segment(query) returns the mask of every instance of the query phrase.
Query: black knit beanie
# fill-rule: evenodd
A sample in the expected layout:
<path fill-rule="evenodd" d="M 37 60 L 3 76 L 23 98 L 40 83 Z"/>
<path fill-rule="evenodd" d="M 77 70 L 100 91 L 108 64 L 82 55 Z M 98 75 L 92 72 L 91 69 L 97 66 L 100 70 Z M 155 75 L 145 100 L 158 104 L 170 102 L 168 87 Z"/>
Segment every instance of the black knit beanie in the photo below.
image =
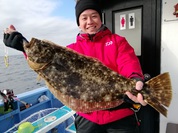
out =
<path fill-rule="evenodd" d="M 77 24 L 79 27 L 79 17 L 82 12 L 87 9 L 91 9 L 96 10 L 99 14 L 102 21 L 102 13 L 100 8 L 99 5 L 96 0 L 79 0 L 76 4 L 75 8 L 76 18 Z"/>

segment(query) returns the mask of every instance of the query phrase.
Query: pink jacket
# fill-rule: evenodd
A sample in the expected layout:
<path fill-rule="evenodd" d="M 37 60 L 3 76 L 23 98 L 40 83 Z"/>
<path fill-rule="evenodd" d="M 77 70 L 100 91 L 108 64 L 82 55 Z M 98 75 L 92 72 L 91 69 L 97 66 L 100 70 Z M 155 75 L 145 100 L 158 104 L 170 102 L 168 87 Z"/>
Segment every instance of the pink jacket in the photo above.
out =
<path fill-rule="evenodd" d="M 112 34 L 110 30 L 105 27 L 104 30 L 102 30 L 95 35 L 95 36 L 91 37 L 87 34 L 79 34 L 77 37 L 76 43 L 73 43 L 67 46 L 67 47 L 76 51 L 81 54 L 99 59 L 102 63 L 111 69 L 128 78 L 134 78 L 132 77 L 144 79 L 143 78 L 143 76 L 139 61 L 137 57 L 134 52 L 134 50 L 128 43 L 125 38 L 120 36 L 116 34 Z M 120 109 L 111 111 L 107 110 L 97 111 L 90 113 L 77 113 L 80 115 L 89 120 L 98 124 L 104 124 L 118 120 L 133 114 L 132 110 L 128 108 L 123 108 L 125 109 Z"/>

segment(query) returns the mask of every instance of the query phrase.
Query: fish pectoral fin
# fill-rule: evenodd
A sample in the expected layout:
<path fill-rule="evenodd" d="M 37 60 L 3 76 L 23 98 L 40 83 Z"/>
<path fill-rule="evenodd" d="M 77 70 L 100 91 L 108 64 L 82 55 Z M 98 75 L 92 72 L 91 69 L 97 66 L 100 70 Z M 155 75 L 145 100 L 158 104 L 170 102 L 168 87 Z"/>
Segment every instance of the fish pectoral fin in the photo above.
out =
<path fill-rule="evenodd" d="M 43 80 L 42 79 L 42 78 L 39 74 L 37 77 L 37 81 Z"/>

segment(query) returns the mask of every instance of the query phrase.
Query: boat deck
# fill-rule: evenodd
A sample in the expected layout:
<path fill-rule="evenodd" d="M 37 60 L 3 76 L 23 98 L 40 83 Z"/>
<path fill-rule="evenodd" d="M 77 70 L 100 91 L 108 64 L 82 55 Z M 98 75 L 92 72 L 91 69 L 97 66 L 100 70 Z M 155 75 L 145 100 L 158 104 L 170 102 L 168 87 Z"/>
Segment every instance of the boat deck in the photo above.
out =
<path fill-rule="evenodd" d="M 61 133 L 62 129 L 64 133 L 75 133 L 75 127 L 73 123 L 75 118 L 74 115 L 76 113 L 69 108 L 63 105 L 60 101 L 56 99 L 53 95 L 46 87 L 42 87 L 32 91 L 17 95 L 19 99 L 29 103 L 33 105 L 32 106 L 28 108 L 21 110 L 22 108 L 20 107 L 24 106 L 23 104 L 17 101 L 14 102 L 14 109 L 6 112 L 0 112 L 0 125 L 4 125 L 3 128 L 0 128 L 0 132 L 6 132 L 15 127 L 16 127 L 16 130 L 13 130 L 13 132 L 17 132 L 18 127 L 21 122 L 23 122 L 30 116 L 44 110 L 49 109 L 55 108 L 57 109 L 48 114 L 38 119 L 31 122 L 32 124 L 35 128 L 33 132 L 39 133 L 43 133 L 45 132 L 49 133 L 53 130 L 57 130 L 57 132 Z M 46 95 L 49 98 L 43 101 L 38 102 L 39 97 Z M 3 105 L 3 103 L 1 100 L 0 102 L 0 106 L 2 109 Z M 73 128 L 73 130 L 69 130 Z"/>

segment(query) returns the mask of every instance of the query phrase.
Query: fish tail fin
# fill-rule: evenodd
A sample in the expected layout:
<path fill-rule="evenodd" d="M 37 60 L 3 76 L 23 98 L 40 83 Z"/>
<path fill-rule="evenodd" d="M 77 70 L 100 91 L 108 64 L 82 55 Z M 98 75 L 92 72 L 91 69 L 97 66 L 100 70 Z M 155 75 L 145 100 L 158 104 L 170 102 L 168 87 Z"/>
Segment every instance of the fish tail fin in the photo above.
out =
<path fill-rule="evenodd" d="M 168 72 L 161 74 L 153 78 L 146 82 L 147 86 L 148 84 L 148 89 L 146 91 L 150 93 L 149 97 L 147 98 L 146 99 L 147 103 L 154 108 L 159 112 L 165 116 L 167 116 L 167 108 L 165 107 L 169 107 L 170 104 L 172 99 L 172 90 L 170 76 Z"/>

